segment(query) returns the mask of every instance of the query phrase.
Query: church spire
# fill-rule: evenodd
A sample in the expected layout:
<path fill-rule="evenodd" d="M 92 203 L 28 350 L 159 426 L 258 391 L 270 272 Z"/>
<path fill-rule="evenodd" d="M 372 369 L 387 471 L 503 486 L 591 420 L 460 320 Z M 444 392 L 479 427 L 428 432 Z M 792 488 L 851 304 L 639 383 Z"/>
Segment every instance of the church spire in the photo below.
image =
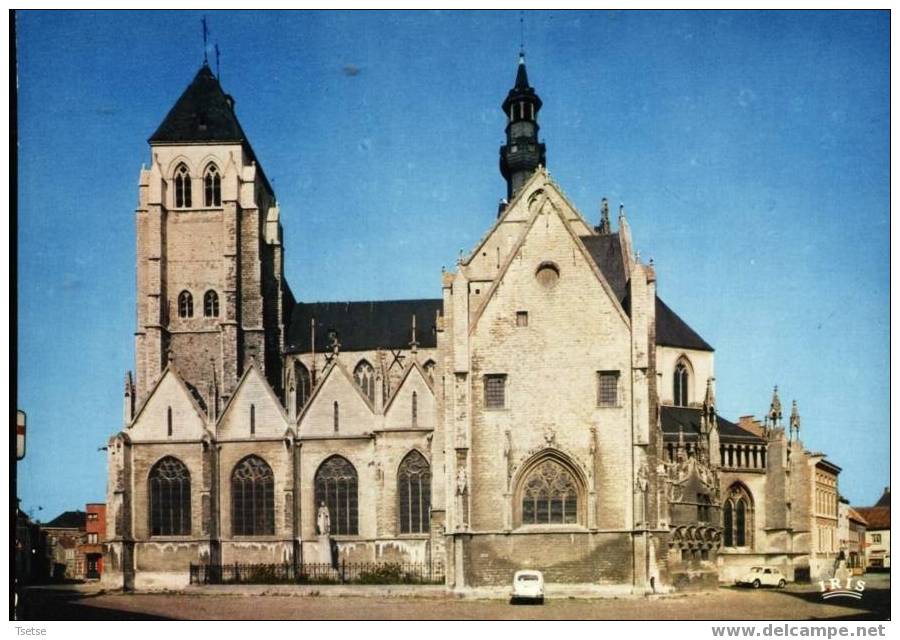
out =
<path fill-rule="evenodd" d="M 796 439 L 799 440 L 799 433 L 801 420 L 798 408 L 797 401 L 793 399 L 792 404 L 792 411 L 789 419 L 790 433 L 790 438 L 792 441 Z"/>
<path fill-rule="evenodd" d="M 529 83 L 525 61 L 524 51 L 520 51 L 515 83 L 502 104 L 502 108 L 507 117 L 506 136 L 506 144 L 500 148 L 500 170 L 507 183 L 507 199 L 511 200 L 538 166 L 546 165 L 545 145 L 539 142 L 537 116 L 543 102 Z"/>
<path fill-rule="evenodd" d="M 780 426 L 782 418 L 782 408 L 778 392 L 778 388 L 776 384 L 773 391 L 773 395 L 769 412 L 767 416 L 769 422 L 773 428 Z"/>

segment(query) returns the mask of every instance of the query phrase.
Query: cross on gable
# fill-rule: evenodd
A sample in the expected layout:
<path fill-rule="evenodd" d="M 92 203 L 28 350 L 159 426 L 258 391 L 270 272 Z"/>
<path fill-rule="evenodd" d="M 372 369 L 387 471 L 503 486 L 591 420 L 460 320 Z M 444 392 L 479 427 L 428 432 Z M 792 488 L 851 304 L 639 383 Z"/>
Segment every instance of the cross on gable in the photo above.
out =
<path fill-rule="evenodd" d="M 397 350 L 389 349 L 393 357 L 391 364 L 389 366 L 389 370 L 393 368 L 394 364 L 398 364 L 402 370 L 403 367 L 403 361 L 406 356 L 402 354 L 402 349 L 395 349 Z"/>

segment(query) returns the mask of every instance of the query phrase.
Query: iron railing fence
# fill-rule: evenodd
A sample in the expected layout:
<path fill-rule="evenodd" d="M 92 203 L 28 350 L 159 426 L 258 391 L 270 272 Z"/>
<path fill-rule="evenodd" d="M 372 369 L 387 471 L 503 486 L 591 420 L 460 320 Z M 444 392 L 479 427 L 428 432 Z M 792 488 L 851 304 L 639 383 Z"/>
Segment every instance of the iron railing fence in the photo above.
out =
<path fill-rule="evenodd" d="M 444 571 L 441 563 L 375 562 L 350 562 L 342 561 L 335 566 L 325 563 L 296 564 L 291 563 L 253 564 L 238 563 L 217 565 L 190 563 L 190 584 L 371 584 L 375 585 L 396 584 L 444 584 Z"/>

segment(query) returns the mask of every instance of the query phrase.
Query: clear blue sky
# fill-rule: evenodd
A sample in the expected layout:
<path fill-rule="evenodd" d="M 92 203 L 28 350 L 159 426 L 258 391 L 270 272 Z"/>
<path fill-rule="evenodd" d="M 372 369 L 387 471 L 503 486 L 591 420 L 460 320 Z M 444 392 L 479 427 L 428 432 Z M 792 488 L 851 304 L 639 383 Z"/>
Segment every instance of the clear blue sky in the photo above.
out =
<path fill-rule="evenodd" d="M 795 397 L 801 406 L 803 441 L 843 467 L 840 489 L 855 504 L 873 504 L 889 481 L 889 21 L 888 12 L 599 12 L 527 13 L 525 35 L 530 79 L 544 100 L 541 123 L 550 172 L 588 219 L 597 220 L 600 197 L 625 203 L 638 250 L 656 262 L 660 295 L 715 347 L 719 409 L 727 417 L 765 413 L 776 382 L 787 408 Z M 470 249 L 492 223 L 505 188 L 497 166 L 505 121 L 499 106 L 513 82 L 520 36 L 518 12 L 294 13 L 207 12 L 212 39 L 222 51 L 221 80 L 281 202 L 288 280 L 301 300 L 343 300 L 440 296 L 440 267 L 453 265 L 460 248 Z M 105 498 L 105 454 L 96 449 L 121 428 L 123 373 L 132 368 L 135 297 L 134 215 L 139 169 L 150 157 L 146 141 L 203 62 L 199 13 L 31 12 L 18 14 L 19 112 L 19 407 L 29 412 L 29 452 L 19 471 L 23 507 L 42 520 Z"/>

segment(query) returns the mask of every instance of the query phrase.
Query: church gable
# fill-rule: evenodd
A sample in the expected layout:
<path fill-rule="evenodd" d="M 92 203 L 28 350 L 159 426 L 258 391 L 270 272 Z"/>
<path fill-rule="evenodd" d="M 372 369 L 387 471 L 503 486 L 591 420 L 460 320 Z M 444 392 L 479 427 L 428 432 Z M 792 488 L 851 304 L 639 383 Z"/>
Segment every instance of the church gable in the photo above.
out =
<path fill-rule="evenodd" d="M 218 422 L 216 436 L 220 439 L 261 438 L 282 437 L 288 427 L 286 415 L 268 383 L 256 366 L 251 366 L 245 373 Z"/>
<path fill-rule="evenodd" d="M 494 278 L 506 260 L 530 222 L 538 196 L 549 199 L 567 220 L 577 235 L 588 235 L 592 231 L 582 217 L 550 179 L 543 168 L 535 171 L 513 200 L 505 208 L 496 222 L 488 231 L 463 264 L 470 280 L 489 280 Z"/>
<path fill-rule="evenodd" d="M 129 430 L 132 440 L 140 441 L 198 440 L 202 437 L 205 425 L 205 417 L 185 384 L 172 369 L 167 369 L 133 420 Z"/>
<path fill-rule="evenodd" d="M 620 326 L 627 329 L 629 321 L 617 297 L 579 239 L 568 219 L 565 210 L 567 204 L 552 196 L 556 189 L 548 184 L 548 191 L 538 190 L 532 193 L 529 202 L 532 214 L 496 279 L 473 316 L 470 331 L 474 333 L 478 325 L 495 317 L 497 313 L 509 315 L 513 326 L 525 320 L 516 314 L 533 312 L 546 317 L 547 313 L 561 321 L 592 307 L 599 316 L 583 319 L 587 323 L 595 326 L 602 317 L 618 318 Z M 600 321 L 604 327 L 613 325 Z"/>
<path fill-rule="evenodd" d="M 404 429 L 411 428 L 434 429 L 434 395 L 418 363 L 413 363 L 408 368 L 399 386 L 385 408 L 384 429 Z"/>
<path fill-rule="evenodd" d="M 350 374 L 341 363 L 336 361 L 325 371 L 323 379 L 317 387 L 299 419 L 298 433 L 302 436 L 332 436 L 355 435 L 371 432 L 375 427 L 375 418 L 373 408 L 364 397 Z"/>

